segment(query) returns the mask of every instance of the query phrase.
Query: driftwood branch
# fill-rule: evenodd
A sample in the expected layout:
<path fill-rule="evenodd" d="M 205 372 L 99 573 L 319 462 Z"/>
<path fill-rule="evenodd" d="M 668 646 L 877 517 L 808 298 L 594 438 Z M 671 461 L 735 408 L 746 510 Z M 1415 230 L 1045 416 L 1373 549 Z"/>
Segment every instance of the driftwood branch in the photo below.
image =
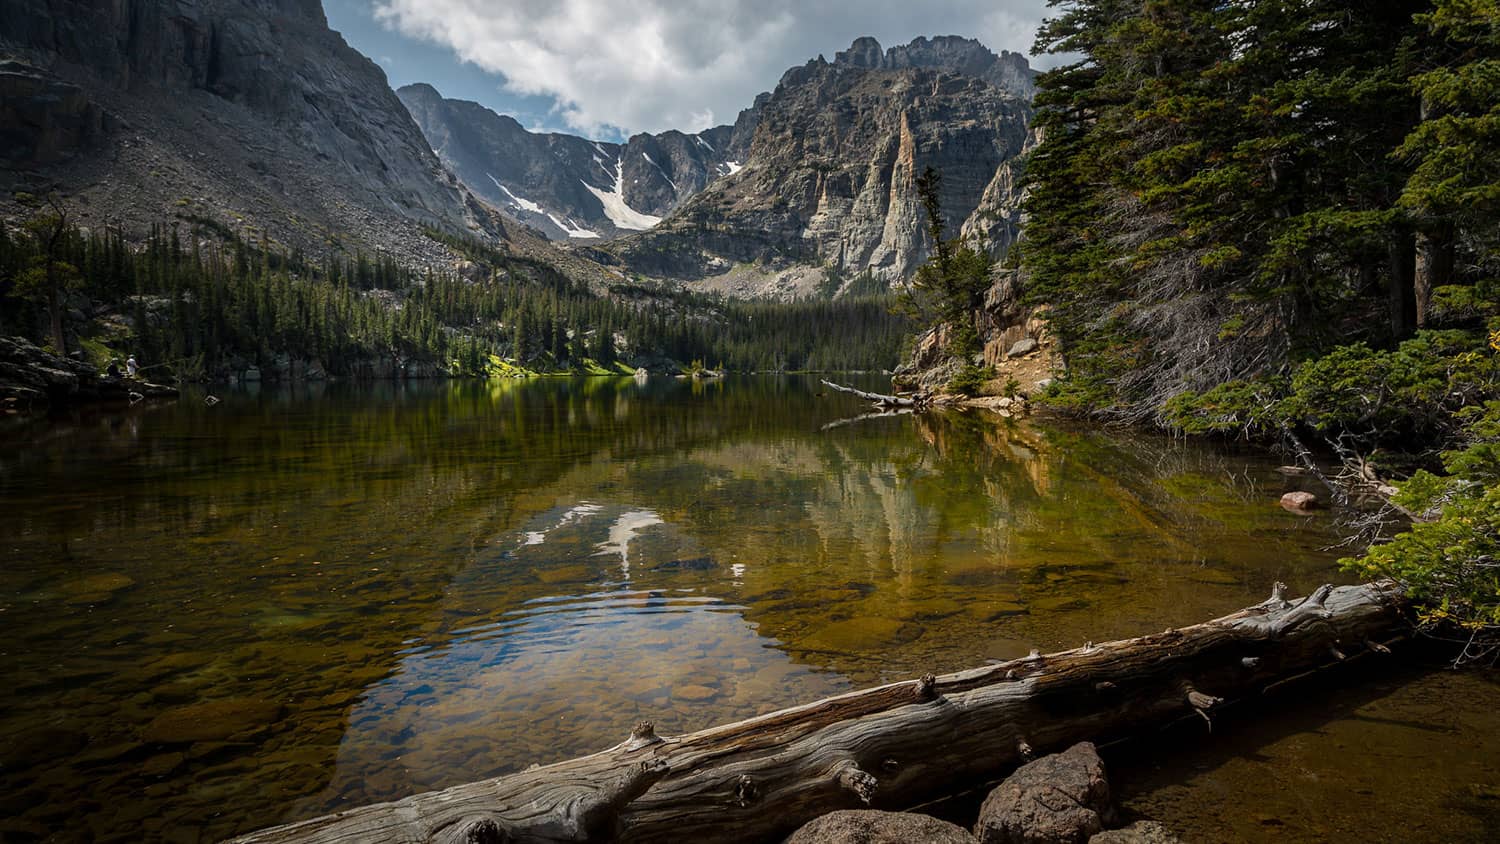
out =
<path fill-rule="evenodd" d="M 830 422 L 820 427 L 819 431 L 826 431 L 874 419 L 888 418 L 898 416 L 908 415 L 914 412 L 914 408 L 904 408 L 893 410 L 880 410 Z"/>
<path fill-rule="evenodd" d="M 1216 620 L 1133 639 L 1103 643 L 843 694 L 719 727 L 675 737 L 657 737 L 649 724 L 640 724 L 626 741 L 603 752 L 500 777 L 256 832 L 236 839 L 237 844 L 579 841 L 757 841 L 775 838 L 828 811 L 869 805 L 901 809 L 997 776 L 1034 753 L 1125 734 L 1196 713 L 1212 727 L 1210 713 L 1227 701 L 1329 664 L 1338 643 L 1374 643 L 1402 626 L 1399 592 L 1387 582 L 1360 586 L 1322 587 L 1300 602 L 1288 602 L 1279 587 L 1271 600 Z M 1381 650 L 1369 644 L 1353 656 Z"/>
<path fill-rule="evenodd" d="M 824 379 L 820 379 L 821 383 L 830 389 L 851 394 L 871 402 L 881 407 L 891 407 L 920 408 L 925 406 L 926 402 L 924 398 L 882 394 L 869 392 L 843 385 Z"/>

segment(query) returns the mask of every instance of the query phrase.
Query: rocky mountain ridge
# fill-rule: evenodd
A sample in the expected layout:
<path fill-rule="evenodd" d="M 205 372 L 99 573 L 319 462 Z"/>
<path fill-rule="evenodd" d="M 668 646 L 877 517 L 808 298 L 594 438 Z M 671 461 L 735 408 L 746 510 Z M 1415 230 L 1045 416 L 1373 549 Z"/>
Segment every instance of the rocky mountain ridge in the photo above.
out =
<path fill-rule="evenodd" d="M 884 283 L 903 281 L 926 256 L 927 246 L 913 180 L 930 164 L 944 174 L 943 203 L 952 232 L 980 238 L 998 252 L 1008 247 L 1019 225 L 1014 158 L 1026 148 L 1035 73 L 1021 54 L 993 52 L 974 39 L 945 35 L 884 49 L 874 38 L 860 38 L 829 62 L 822 56 L 785 72 L 774 91 L 761 94 L 734 124 L 691 135 L 678 132 L 633 135 L 625 144 L 596 142 L 567 134 L 534 132 L 475 103 L 445 99 L 430 85 L 411 85 L 398 92 L 437 154 L 471 191 L 555 240 L 568 240 L 588 256 L 630 274 L 695 284 L 735 294 L 792 296 L 847 287 L 864 273 Z"/>
<path fill-rule="evenodd" d="M 677 131 L 632 136 L 626 143 L 599 142 L 563 133 L 531 133 L 510 116 L 500 115 L 474 102 L 446 99 L 431 85 L 413 84 L 396 91 L 441 160 L 475 194 L 555 240 L 596 241 L 650 228 L 714 179 L 737 171 L 746 157 L 756 121 L 756 109 L 746 109 L 734 126 L 724 125 L 691 135 Z"/>
<path fill-rule="evenodd" d="M 1020 227 L 1017 159 L 1031 145 L 1030 71 L 1021 55 L 998 56 L 971 39 L 941 38 L 881 51 L 875 39 L 860 39 L 830 62 L 821 57 L 786 72 L 776 89 L 758 102 L 758 120 L 744 169 L 714 181 L 655 228 L 601 246 L 596 254 L 633 274 L 675 280 L 736 295 L 788 298 L 849 289 L 866 275 L 878 285 L 903 284 L 929 254 L 924 214 L 914 183 L 928 166 L 942 174 L 941 204 L 949 232 L 978 238 L 994 252 L 1009 247 Z"/>
<path fill-rule="evenodd" d="M 16 218 L 28 212 L 13 197 L 55 191 L 67 197 L 74 218 L 85 225 L 114 225 L 136 232 L 161 221 L 186 220 L 311 253 L 342 251 L 387 252 L 406 262 L 431 263 L 452 260 L 446 248 L 422 234 L 425 227 L 492 240 L 536 240 L 477 200 L 439 161 L 387 83 L 383 71 L 330 30 L 319 0 L 123 0 L 104 4 L 79 0 L 0 0 L 0 139 L 0 212 Z"/>

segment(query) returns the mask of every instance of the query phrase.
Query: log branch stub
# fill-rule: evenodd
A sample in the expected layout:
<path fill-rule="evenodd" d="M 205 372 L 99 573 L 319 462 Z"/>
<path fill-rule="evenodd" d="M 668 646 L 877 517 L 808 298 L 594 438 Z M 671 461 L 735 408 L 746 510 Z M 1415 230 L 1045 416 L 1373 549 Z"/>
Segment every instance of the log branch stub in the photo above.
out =
<path fill-rule="evenodd" d="M 1329 646 L 1329 654 L 1337 661 L 1346 661 L 1347 657 L 1338 647 L 1336 642 Z"/>
<path fill-rule="evenodd" d="M 1035 752 L 1031 745 L 1027 742 L 1025 738 L 1022 738 L 1017 741 L 1016 749 L 1019 756 L 1023 759 L 1029 761 L 1035 757 Z"/>
<path fill-rule="evenodd" d="M 1117 685 L 1111 681 L 1106 680 L 1097 682 L 1094 685 L 1094 689 L 1098 692 L 1109 692 L 1117 689 Z"/>
<path fill-rule="evenodd" d="M 857 762 L 850 760 L 845 760 L 834 768 L 834 778 L 840 787 L 852 793 L 865 805 L 870 804 L 878 788 L 879 783 L 877 779 L 860 768 Z"/>
<path fill-rule="evenodd" d="M 1275 591 L 1271 600 L 1259 608 L 1269 610 L 1261 615 L 1241 622 L 1273 641 L 1279 640 L 1289 632 L 1313 621 L 1326 621 L 1334 615 L 1325 605 L 1334 588 L 1332 584 L 1324 584 L 1302 600 L 1294 604 L 1278 598 L 1279 592 Z M 1280 606 L 1275 605 L 1280 599 Z"/>
<path fill-rule="evenodd" d="M 1261 662 L 1261 657 L 1245 657 L 1241 659 L 1241 665 L 1245 668 L 1253 671 L 1257 669 Z"/>
<path fill-rule="evenodd" d="M 485 818 L 471 823 L 463 830 L 463 838 L 464 844 L 507 844 L 511 840 L 509 836 L 499 824 L 492 819 Z"/>
<path fill-rule="evenodd" d="M 1287 586 L 1284 582 L 1276 581 L 1273 585 L 1271 597 L 1261 605 L 1274 609 L 1286 609 L 1289 605 L 1285 597 Z"/>
<path fill-rule="evenodd" d="M 1186 696 L 1188 703 L 1195 708 L 1205 710 L 1210 709 L 1222 702 L 1222 698 L 1217 697 L 1200 692 L 1193 688 L 1189 687 Z"/>
<path fill-rule="evenodd" d="M 655 734 L 653 721 L 643 720 L 635 725 L 629 737 L 623 746 L 626 751 L 634 751 L 647 746 L 661 743 L 663 739 Z"/>
<path fill-rule="evenodd" d="M 741 808 L 745 808 L 760 798 L 760 791 L 753 778 L 747 774 L 741 774 L 736 781 L 735 795 L 737 803 Z"/>
<path fill-rule="evenodd" d="M 1221 698 L 1206 694 L 1198 691 L 1190 686 L 1186 686 L 1186 699 L 1188 704 L 1207 724 L 1208 730 L 1211 734 L 1213 725 L 1209 712 L 1214 707 L 1223 702 Z"/>
<path fill-rule="evenodd" d="M 577 808 L 577 822 L 569 825 L 575 834 L 575 841 L 611 840 L 616 837 L 614 831 L 620 812 L 670 773 L 668 765 L 660 759 L 645 759 L 628 767 L 626 771 L 600 789 L 598 793 L 581 801 Z"/>
<path fill-rule="evenodd" d="M 931 673 L 925 674 L 916 681 L 915 694 L 918 699 L 924 701 L 931 700 L 936 697 L 936 675 Z"/>
<path fill-rule="evenodd" d="M 1371 651 L 1380 654 L 1387 655 L 1391 653 L 1391 649 L 1385 644 L 1367 638 L 1364 641 L 1366 648 Z"/>

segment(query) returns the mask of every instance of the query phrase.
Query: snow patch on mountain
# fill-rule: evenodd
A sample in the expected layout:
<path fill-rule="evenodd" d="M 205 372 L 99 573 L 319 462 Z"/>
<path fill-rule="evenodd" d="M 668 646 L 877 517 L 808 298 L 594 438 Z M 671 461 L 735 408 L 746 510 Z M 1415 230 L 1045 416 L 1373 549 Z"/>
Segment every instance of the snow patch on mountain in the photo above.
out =
<path fill-rule="evenodd" d="M 493 175 L 486 173 L 491 180 L 511 201 L 517 207 L 533 213 L 545 213 L 542 207 L 538 204 L 517 195 L 500 182 Z"/>
<path fill-rule="evenodd" d="M 599 200 L 608 219 L 619 229 L 642 231 L 652 228 L 661 222 L 662 218 L 638 212 L 628 206 L 623 194 L 623 157 L 618 157 L 615 164 L 614 183 L 609 193 L 580 180 L 582 184 Z"/>
<path fill-rule="evenodd" d="M 571 239 L 599 239 L 600 234 L 577 225 L 570 220 L 562 220 L 549 212 L 546 216 Z"/>

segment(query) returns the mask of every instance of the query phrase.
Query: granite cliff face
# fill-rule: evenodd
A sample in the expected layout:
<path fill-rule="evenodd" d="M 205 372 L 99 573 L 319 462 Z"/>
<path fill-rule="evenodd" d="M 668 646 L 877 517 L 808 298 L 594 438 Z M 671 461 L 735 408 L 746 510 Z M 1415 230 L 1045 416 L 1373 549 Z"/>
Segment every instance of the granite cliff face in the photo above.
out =
<path fill-rule="evenodd" d="M 595 241 L 649 228 L 715 179 L 737 170 L 746 157 L 755 122 L 755 109 L 745 111 L 736 126 L 721 126 L 693 135 L 676 131 L 632 136 L 626 144 L 590 141 L 570 134 L 529 132 L 510 116 L 500 115 L 474 102 L 446 99 L 428 84 L 404 86 L 397 92 L 438 156 L 472 192 L 556 240 Z"/>
<path fill-rule="evenodd" d="M 904 282 L 929 253 L 923 213 L 916 191 L 915 178 L 929 165 L 942 174 L 941 203 L 950 233 L 982 236 L 992 249 L 1001 250 L 1013 241 L 1019 219 L 1014 193 L 1017 174 L 1013 161 L 1029 143 L 1031 73 L 1022 56 L 993 54 L 977 42 L 941 37 L 883 51 L 873 39 L 861 39 L 830 63 L 820 58 L 787 72 L 774 92 L 761 100 L 749 157 L 743 170 L 715 181 L 652 230 L 604 246 L 629 271 L 742 295 L 797 296 L 838 285 L 845 289 L 864 272 L 890 285 Z"/>
<path fill-rule="evenodd" d="M 480 203 L 442 166 L 377 67 L 329 29 L 319 0 L 0 0 L 0 140 L 0 203 L 9 203 L 14 192 L 59 191 L 68 197 L 83 224 L 111 223 L 135 229 L 175 217 L 212 219 L 257 240 L 263 229 L 273 242 L 317 252 L 339 249 L 391 252 L 401 259 L 424 262 L 446 258 L 444 250 L 419 231 L 424 226 L 504 239 L 504 220 Z"/>

